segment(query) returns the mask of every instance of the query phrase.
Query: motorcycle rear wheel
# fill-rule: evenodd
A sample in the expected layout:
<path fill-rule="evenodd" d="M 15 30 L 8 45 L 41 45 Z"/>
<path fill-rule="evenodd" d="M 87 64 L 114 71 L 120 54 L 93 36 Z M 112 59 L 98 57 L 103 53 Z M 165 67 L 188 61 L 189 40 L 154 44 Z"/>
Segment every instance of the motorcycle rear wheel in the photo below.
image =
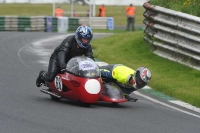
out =
<path fill-rule="evenodd" d="M 90 103 L 84 103 L 80 101 L 79 100 L 79 105 L 83 107 L 88 107 L 92 104 Z"/>

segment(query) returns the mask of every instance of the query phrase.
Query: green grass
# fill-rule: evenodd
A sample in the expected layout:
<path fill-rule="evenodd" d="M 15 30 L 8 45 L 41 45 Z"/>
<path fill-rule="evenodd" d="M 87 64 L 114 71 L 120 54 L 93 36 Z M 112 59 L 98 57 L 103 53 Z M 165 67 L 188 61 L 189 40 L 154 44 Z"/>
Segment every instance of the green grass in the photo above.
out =
<path fill-rule="evenodd" d="M 156 5 L 171 9 L 173 10 L 182 12 L 196 16 L 200 17 L 198 16 L 200 16 L 200 12 L 199 7 L 200 9 L 200 0 L 151 0 L 151 2 L 149 3 Z"/>
<path fill-rule="evenodd" d="M 200 71 L 196 70 L 172 61 L 163 58 L 156 55 L 152 53 L 150 46 L 144 42 L 143 38 L 144 34 L 142 31 L 137 31 L 135 32 L 130 32 L 118 33 L 108 37 L 101 39 L 97 39 L 92 41 L 92 45 L 94 50 L 94 56 L 100 60 L 109 63 L 119 63 L 124 64 L 134 69 L 136 69 L 141 66 L 145 66 L 151 70 L 152 74 L 152 79 L 149 86 L 156 90 L 164 93 L 168 95 L 184 101 L 189 103 L 195 106 L 200 107 L 200 93 L 199 89 L 200 77 Z"/>
<path fill-rule="evenodd" d="M 0 4 L 1 13 L 0 14 L 2 16 L 8 15 L 23 16 L 52 16 L 53 12 L 52 4 Z M 114 19 L 115 26 L 116 25 L 126 25 L 125 6 L 106 6 L 106 11 L 107 9 L 106 16 L 115 18 Z M 143 16 L 143 12 L 146 10 L 141 6 L 137 6 L 136 9 L 136 24 L 143 24 L 144 17 Z M 85 14 L 78 14 L 81 16 L 86 16 L 86 11 L 88 10 L 89 6 L 85 5 L 81 5 L 75 4 L 74 6 L 74 10 L 77 12 L 85 12 Z M 71 10 L 71 5 L 69 4 L 64 4 L 60 5 L 64 10 L 66 12 L 70 12 Z M 96 16 L 98 13 L 98 7 L 100 6 L 96 6 Z M 66 13 L 65 16 L 70 16 L 70 13 Z M 55 5 L 58 6 L 58 5 L 59 4 Z"/>

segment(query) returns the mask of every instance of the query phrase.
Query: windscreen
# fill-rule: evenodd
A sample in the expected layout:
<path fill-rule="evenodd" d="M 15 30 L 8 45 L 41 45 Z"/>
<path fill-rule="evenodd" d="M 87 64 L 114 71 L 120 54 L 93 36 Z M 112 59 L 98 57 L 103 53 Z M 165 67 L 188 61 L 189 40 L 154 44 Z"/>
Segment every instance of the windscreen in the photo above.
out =
<path fill-rule="evenodd" d="M 91 59 L 87 57 L 83 56 L 79 56 L 72 58 L 68 63 L 66 67 L 66 71 L 73 74 L 77 76 L 91 78 L 99 78 L 100 76 L 100 71 L 98 67 L 95 62 Z"/>
<path fill-rule="evenodd" d="M 106 82 L 103 86 L 104 88 L 102 94 L 103 95 L 107 97 L 114 98 L 118 98 L 119 99 L 123 98 L 123 93 L 118 85 L 115 84 L 111 82 L 107 83 Z"/>

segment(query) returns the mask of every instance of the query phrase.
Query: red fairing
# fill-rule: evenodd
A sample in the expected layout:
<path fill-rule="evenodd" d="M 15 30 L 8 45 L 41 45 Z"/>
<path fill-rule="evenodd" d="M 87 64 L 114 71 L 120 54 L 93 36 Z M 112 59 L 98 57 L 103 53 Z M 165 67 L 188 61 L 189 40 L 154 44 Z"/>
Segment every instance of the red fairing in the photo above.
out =
<path fill-rule="evenodd" d="M 124 98 L 119 98 L 121 99 L 115 98 L 111 98 L 103 95 L 100 97 L 100 101 L 110 102 L 115 103 L 119 103 L 126 102 L 126 99 Z"/>
<path fill-rule="evenodd" d="M 123 94 L 123 93 L 118 85 L 114 84 L 116 83 L 108 82 L 110 83 L 104 83 L 103 85 L 103 89 L 102 94 L 100 98 L 100 101 L 104 101 L 108 102 L 117 103 L 126 102 L 126 100 Z"/>
<path fill-rule="evenodd" d="M 65 74 L 58 74 L 53 82 L 49 84 L 51 86 L 49 86 L 52 90 L 53 91 L 62 97 L 71 100 L 76 101 L 80 101 L 86 103 L 96 103 L 99 99 L 100 96 L 102 92 L 102 82 L 100 78 L 94 78 L 94 79 L 78 77 L 68 73 L 63 73 Z"/>

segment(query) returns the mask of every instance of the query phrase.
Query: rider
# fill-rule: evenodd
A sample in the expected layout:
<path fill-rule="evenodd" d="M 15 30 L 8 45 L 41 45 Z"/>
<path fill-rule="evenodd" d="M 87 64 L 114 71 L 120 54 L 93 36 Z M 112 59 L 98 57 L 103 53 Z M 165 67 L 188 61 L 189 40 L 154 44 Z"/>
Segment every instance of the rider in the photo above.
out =
<path fill-rule="evenodd" d="M 139 67 L 136 71 L 124 65 L 120 64 L 108 64 L 110 65 L 102 66 L 100 68 L 102 78 L 106 78 L 115 80 L 120 85 L 125 97 L 128 101 L 133 100 L 131 101 L 136 101 L 139 99 L 129 96 L 130 93 L 138 89 L 140 89 L 147 85 L 149 82 L 151 78 L 151 72 L 145 67 Z"/>
<path fill-rule="evenodd" d="M 64 70 L 65 70 L 67 62 L 72 58 L 76 56 L 80 56 L 83 55 L 90 58 L 94 60 L 92 49 L 90 42 L 92 40 L 93 36 L 92 30 L 87 26 L 79 26 L 76 31 L 75 34 L 76 35 L 71 35 L 65 38 L 63 42 L 55 49 L 50 58 L 49 62 L 48 71 L 41 70 L 38 77 L 36 81 L 36 86 L 39 87 L 46 82 L 52 82 L 58 73 Z"/>

